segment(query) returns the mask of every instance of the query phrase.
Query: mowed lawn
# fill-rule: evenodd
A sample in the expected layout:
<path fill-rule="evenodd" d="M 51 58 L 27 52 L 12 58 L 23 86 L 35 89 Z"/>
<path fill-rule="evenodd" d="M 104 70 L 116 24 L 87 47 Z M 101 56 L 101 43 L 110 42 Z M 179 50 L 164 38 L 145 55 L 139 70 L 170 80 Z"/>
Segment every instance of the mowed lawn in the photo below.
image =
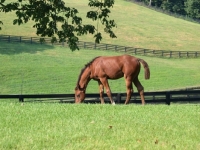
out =
<path fill-rule="evenodd" d="M 32 150 L 45 149 L 59 150 L 62 149 L 74 149 L 102 150 L 109 149 L 118 150 L 129 150 L 136 149 L 143 150 L 158 149 L 156 150 L 165 149 L 170 150 L 175 149 L 184 150 L 196 150 L 200 149 L 200 127 L 200 105 L 191 104 L 173 105 L 148 105 L 144 106 L 138 105 L 118 105 L 82 104 L 78 105 L 74 104 L 66 104 L 32 103 L 17 103 L 13 101 L 11 102 L 1 102 L 0 109 L 0 149 L 5 150 L 10 149 L 25 150 L 34 149 Z"/>

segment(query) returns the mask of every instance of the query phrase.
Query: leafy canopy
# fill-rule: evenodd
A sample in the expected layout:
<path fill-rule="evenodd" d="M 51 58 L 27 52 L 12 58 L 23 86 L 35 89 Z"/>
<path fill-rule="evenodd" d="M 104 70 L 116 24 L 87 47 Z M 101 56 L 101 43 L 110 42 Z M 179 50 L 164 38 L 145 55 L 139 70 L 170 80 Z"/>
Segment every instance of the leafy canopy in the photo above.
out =
<path fill-rule="evenodd" d="M 46 37 L 47 36 L 52 38 L 52 43 L 57 42 L 67 42 L 71 50 L 79 49 L 77 43 L 79 40 L 78 36 L 86 34 L 94 34 L 95 42 L 100 43 L 102 36 L 98 29 L 98 24 L 97 27 L 90 24 L 82 24 L 82 18 L 78 16 L 78 11 L 76 8 L 70 7 L 65 6 L 65 2 L 62 0 L 17 0 L 9 3 L 4 0 L 0 0 L 0 12 L 6 12 L 4 13 L 15 11 L 17 18 L 13 20 L 13 25 L 17 24 L 20 25 L 29 21 L 32 20 L 35 22 L 33 26 L 36 30 L 36 34 L 42 37 Z M 110 9 L 114 4 L 114 0 L 89 0 L 88 7 L 96 8 L 91 11 L 87 12 L 86 17 L 91 19 L 100 23 L 104 26 L 104 31 L 109 34 L 110 38 L 116 38 L 115 34 L 112 30 L 113 27 L 117 27 L 115 21 L 109 19 L 109 14 L 111 13 Z M 0 25 L 4 24 L 0 19 Z M 44 38 L 40 39 L 44 42 Z M 2 29 L 0 26 L 0 30 Z"/>

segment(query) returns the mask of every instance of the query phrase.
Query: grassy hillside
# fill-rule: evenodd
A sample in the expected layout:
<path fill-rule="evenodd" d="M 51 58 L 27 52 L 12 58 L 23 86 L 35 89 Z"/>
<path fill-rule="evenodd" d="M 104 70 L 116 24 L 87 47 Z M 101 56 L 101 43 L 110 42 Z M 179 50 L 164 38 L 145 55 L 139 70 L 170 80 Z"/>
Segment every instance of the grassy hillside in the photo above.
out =
<path fill-rule="evenodd" d="M 200 43 L 200 24 L 197 24 L 183 20 L 172 17 L 149 9 L 124 0 L 116 0 L 113 9 L 111 9 L 112 15 L 111 13 L 110 18 L 115 20 L 117 24 L 117 28 L 114 30 L 118 37 L 117 39 L 111 39 L 107 36 L 104 36 L 103 43 L 110 43 L 119 45 L 135 47 L 153 49 L 176 50 L 199 51 Z M 35 31 L 32 27 L 32 22 L 21 26 L 12 26 L 12 19 L 16 17 L 14 17 L 13 13 L 8 14 L 0 13 L 1 18 L 4 22 L 3 29 L 0 34 L 4 34 L 32 36 L 36 36 Z M 66 5 L 72 6 L 78 8 L 80 14 L 84 19 L 87 11 L 92 9 L 87 6 L 88 0 L 77 0 L 75 1 L 66 1 Z M 94 41 L 92 34 L 87 36 L 81 37 L 80 40 L 89 41 Z M 93 22 L 85 18 L 84 23 L 92 23 L 96 26 L 96 22 Z"/>
<path fill-rule="evenodd" d="M 66 47 L 57 47 L 41 45 L 36 45 L 12 43 L 12 44 L 0 42 L 0 71 L 1 69 L 0 78 L 0 94 L 11 94 L 22 93 L 27 94 L 36 93 L 73 93 L 77 80 L 80 71 L 88 61 L 97 56 L 104 55 L 118 55 L 122 54 L 108 51 L 92 50 L 84 50 L 72 52 Z M 151 72 L 151 80 L 144 80 L 144 70 L 142 66 L 141 71 L 139 79 L 145 88 L 145 91 L 163 90 L 194 86 L 199 86 L 200 76 L 200 67 L 199 65 L 200 59 L 168 59 L 139 56 L 138 56 L 148 62 Z M 124 80 L 123 78 L 119 80 L 110 80 L 109 82 L 111 86 L 112 92 L 125 92 L 126 89 Z M 98 85 L 95 81 L 91 81 L 88 87 L 87 92 L 98 93 Z"/>

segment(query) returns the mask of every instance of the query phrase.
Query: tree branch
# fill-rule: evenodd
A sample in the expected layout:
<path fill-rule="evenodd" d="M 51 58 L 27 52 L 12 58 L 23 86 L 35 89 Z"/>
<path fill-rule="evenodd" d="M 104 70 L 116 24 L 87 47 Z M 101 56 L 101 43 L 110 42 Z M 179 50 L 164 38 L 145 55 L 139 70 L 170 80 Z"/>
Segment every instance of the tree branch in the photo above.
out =
<path fill-rule="evenodd" d="M 98 22 L 96 27 L 92 25 L 88 24 L 84 25 L 82 23 L 82 18 L 77 16 L 78 10 L 70 7 L 66 7 L 64 2 L 61 0 L 29 0 L 28 3 L 24 4 L 19 0 L 16 2 L 12 2 L 7 4 L 3 4 L 4 0 L 1 0 L 0 5 L 0 11 L 9 12 L 16 11 L 17 19 L 14 19 L 13 23 L 20 25 L 27 22 L 31 19 L 36 23 L 32 26 L 36 29 L 36 34 L 43 37 L 47 36 L 52 38 L 52 42 L 58 42 L 56 41 L 62 42 L 66 41 L 68 44 L 71 50 L 79 49 L 77 45 L 78 40 L 78 36 L 86 34 L 94 34 L 95 42 L 98 43 L 101 41 L 102 37 L 101 33 L 98 30 L 99 23 L 105 26 L 104 31 L 109 34 L 111 38 L 117 38 L 112 30 L 113 27 L 116 27 L 114 20 L 110 20 L 108 19 L 110 11 L 108 8 L 113 7 L 114 3 L 114 0 L 106 0 L 102 1 L 94 0 L 89 0 L 89 6 L 92 7 L 97 8 L 98 11 L 90 11 L 87 13 L 87 17 Z M 69 19 L 73 21 L 70 24 L 68 21 Z"/>

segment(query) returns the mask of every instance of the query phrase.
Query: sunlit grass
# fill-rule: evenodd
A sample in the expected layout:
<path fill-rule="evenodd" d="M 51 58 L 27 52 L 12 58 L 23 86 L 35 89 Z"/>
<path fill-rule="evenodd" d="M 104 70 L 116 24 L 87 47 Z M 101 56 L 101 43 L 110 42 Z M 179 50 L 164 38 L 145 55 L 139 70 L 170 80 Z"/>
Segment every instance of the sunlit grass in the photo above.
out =
<path fill-rule="evenodd" d="M 1 132 L 0 149 L 80 149 L 142 149 L 199 149 L 200 147 L 199 127 L 200 123 L 199 115 L 200 109 L 199 105 L 171 105 L 170 107 L 166 105 L 148 105 L 144 107 L 135 105 L 131 105 L 127 106 L 123 105 L 118 105 L 114 106 L 110 105 L 95 105 L 81 104 L 83 105 L 67 104 L 27 103 L 23 104 L 12 102 L 1 102 L 0 109 L 0 126 Z"/>

